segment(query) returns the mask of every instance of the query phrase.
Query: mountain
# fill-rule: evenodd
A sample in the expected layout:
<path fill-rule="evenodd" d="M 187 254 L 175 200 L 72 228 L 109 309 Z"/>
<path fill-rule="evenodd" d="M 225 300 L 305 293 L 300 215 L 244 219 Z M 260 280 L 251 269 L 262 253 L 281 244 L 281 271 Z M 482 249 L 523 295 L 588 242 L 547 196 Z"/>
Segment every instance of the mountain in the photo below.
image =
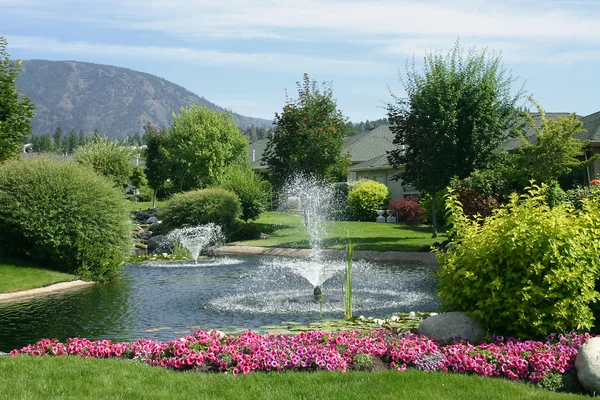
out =
<path fill-rule="evenodd" d="M 168 127 L 173 123 L 172 112 L 178 113 L 181 107 L 188 106 L 195 102 L 214 110 L 223 111 L 224 109 L 174 83 L 150 74 L 119 67 L 82 62 L 65 61 L 24 60 L 16 86 L 35 104 L 35 115 L 32 122 L 32 130 L 34 134 L 52 133 L 58 126 L 65 132 L 82 130 L 89 135 L 96 129 L 102 134 L 113 138 L 122 139 L 142 131 L 147 122 L 159 127 Z M 273 121 L 234 114 L 240 129 L 246 129 L 253 125 L 259 127 L 270 127 Z"/>

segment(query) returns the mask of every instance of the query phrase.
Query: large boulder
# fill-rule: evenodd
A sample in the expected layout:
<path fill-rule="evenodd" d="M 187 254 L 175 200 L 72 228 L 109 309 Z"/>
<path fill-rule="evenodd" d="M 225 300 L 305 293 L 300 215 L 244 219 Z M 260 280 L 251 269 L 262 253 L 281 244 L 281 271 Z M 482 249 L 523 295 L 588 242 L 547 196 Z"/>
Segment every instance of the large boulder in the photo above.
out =
<path fill-rule="evenodd" d="M 147 249 L 149 254 L 156 253 L 171 253 L 173 244 L 171 239 L 164 235 L 157 235 L 150 237 L 147 241 Z"/>
<path fill-rule="evenodd" d="M 587 340 L 581 347 L 576 357 L 575 365 L 578 379 L 582 386 L 591 393 L 600 393 L 600 337 L 595 337 Z"/>
<path fill-rule="evenodd" d="M 417 332 L 435 340 L 447 341 L 456 338 L 464 339 L 471 342 L 485 333 L 479 324 L 463 312 L 448 312 L 428 317 L 421 323 Z"/>

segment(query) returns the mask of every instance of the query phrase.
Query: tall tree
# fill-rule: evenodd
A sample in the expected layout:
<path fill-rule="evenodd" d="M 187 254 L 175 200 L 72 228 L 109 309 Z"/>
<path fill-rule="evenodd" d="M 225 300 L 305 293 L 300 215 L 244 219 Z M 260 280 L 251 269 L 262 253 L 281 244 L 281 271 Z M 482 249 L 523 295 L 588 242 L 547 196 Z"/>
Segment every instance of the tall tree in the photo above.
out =
<path fill-rule="evenodd" d="M 8 43 L 6 37 L 0 36 L 0 162 L 14 156 L 20 151 L 24 138 L 28 136 L 31 132 L 31 120 L 33 117 L 34 106 L 27 97 L 23 96 L 15 86 L 21 67 L 21 59 L 14 63 L 9 59 L 9 55 L 6 49 Z"/>
<path fill-rule="evenodd" d="M 75 130 L 71 130 L 68 136 L 68 138 L 66 142 L 66 147 L 65 149 L 68 154 L 72 154 L 77 147 L 79 146 L 79 142 L 77 134 Z"/>
<path fill-rule="evenodd" d="M 105 138 L 90 142 L 83 146 L 77 148 L 73 154 L 73 159 L 78 163 L 92 168 L 95 172 L 112 180 L 116 187 L 121 187 L 126 184 L 131 174 L 133 166 L 131 162 L 133 155 L 128 149 L 120 147 L 117 141 Z"/>
<path fill-rule="evenodd" d="M 78 142 L 79 146 L 82 146 L 86 144 L 87 143 L 87 139 L 83 130 L 80 130 L 78 136 Z"/>
<path fill-rule="evenodd" d="M 58 154 L 62 152 L 63 144 L 63 134 L 62 129 L 61 127 L 57 127 L 53 135 L 53 139 L 55 150 Z"/>
<path fill-rule="evenodd" d="M 143 157 L 146 159 L 146 167 L 144 171 L 147 177 L 148 185 L 153 191 L 153 209 L 156 205 L 156 201 L 157 193 L 167 180 L 169 176 L 169 172 L 167 160 L 166 140 L 166 131 L 163 129 L 159 130 L 155 127 L 148 123 L 144 128 L 147 146 L 144 151 Z"/>
<path fill-rule="evenodd" d="M 167 135 L 166 142 L 168 163 L 170 170 L 170 178 L 176 189 L 182 191 L 216 185 L 220 182 L 226 167 L 235 162 L 240 162 L 248 156 L 248 142 L 236 125 L 235 118 L 229 112 L 219 113 L 195 103 L 188 108 L 181 108 L 180 115 L 174 115 L 174 121 Z"/>
<path fill-rule="evenodd" d="M 323 83 L 320 88 L 316 81 L 311 81 L 306 73 L 302 82 L 297 82 L 298 92 L 298 99 L 287 98 L 286 103 L 281 114 L 275 114 L 275 130 L 269 137 L 263 157 L 263 161 L 269 166 L 276 187 L 280 187 L 292 176 L 299 173 L 312 175 L 321 180 L 335 181 L 344 176 L 349 162 L 347 156 L 342 154 L 343 138 L 347 128 L 346 123 L 347 119 L 337 107 L 336 101 L 333 97 L 331 85 Z"/>
<path fill-rule="evenodd" d="M 522 96 L 522 89 L 515 95 L 510 92 L 515 79 L 504 70 L 500 56 L 472 49 L 465 55 L 458 41 L 456 45 L 445 57 L 439 53 L 428 53 L 424 59 L 424 71 L 418 71 L 414 63 L 406 68 L 406 78 L 401 80 L 407 93 L 404 99 L 393 95 L 393 101 L 387 105 L 390 128 L 395 135 L 394 144 L 398 146 L 387 154 L 390 164 L 401 170 L 395 177 L 432 195 L 433 237 L 437 237 L 436 208 L 435 194 L 449 185 L 452 177 L 465 178 L 476 168 L 485 167 L 492 154 L 507 137 L 518 114 L 516 103 Z"/>

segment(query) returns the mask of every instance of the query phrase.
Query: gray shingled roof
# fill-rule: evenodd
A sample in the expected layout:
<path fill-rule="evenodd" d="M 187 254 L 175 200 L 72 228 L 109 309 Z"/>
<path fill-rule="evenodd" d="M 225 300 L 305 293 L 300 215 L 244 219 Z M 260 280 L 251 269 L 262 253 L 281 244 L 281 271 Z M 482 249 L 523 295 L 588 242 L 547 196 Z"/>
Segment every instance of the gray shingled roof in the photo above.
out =
<path fill-rule="evenodd" d="M 392 142 L 394 138 L 394 134 L 390 130 L 388 125 L 382 125 L 372 130 L 369 130 L 353 136 L 345 138 L 342 152 L 350 154 L 351 163 L 353 164 L 367 161 L 380 156 L 384 154 L 395 147 Z"/>
<path fill-rule="evenodd" d="M 252 168 L 259 171 L 268 169 L 268 167 L 262 163 L 262 156 L 266 148 L 267 143 L 267 139 L 262 139 L 253 142 L 249 144 L 249 154 L 250 160 L 253 160 L 252 164 Z"/>
<path fill-rule="evenodd" d="M 583 127 L 587 132 L 582 135 L 584 135 L 583 140 L 588 140 L 592 143 L 600 143 L 600 111 L 581 118 L 583 123 Z"/>

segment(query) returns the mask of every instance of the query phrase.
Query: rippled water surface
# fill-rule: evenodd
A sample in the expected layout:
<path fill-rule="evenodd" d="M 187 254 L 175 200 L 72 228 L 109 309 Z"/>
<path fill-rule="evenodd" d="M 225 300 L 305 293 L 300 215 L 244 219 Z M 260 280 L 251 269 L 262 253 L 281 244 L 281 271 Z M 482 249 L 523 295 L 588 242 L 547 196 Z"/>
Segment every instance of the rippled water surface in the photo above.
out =
<path fill-rule="evenodd" d="M 245 256 L 202 259 L 197 262 L 145 263 L 127 265 L 121 277 L 116 281 L 61 293 L 8 303 L 0 303 L 0 352 L 21 347 L 45 337 L 55 337 L 61 340 L 76 336 L 91 339 L 112 339 L 118 341 L 133 341 L 143 337 L 162 340 L 167 340 L 201 329 L 228 329 L 239 328 L 258 329 L 262 326 L 279 324 L 284 321 L 311 322 L 319 320 L 319 302 L 312 300 L 313 287 L 309 280 L 301 276 L 302 262 L 294 259 L 250 256 Z M 355 260 L 353 274 L 354 314 L 383 317 L 397 311 L 439 311 L 440 303 L 435 293 L 434 266 L 414 265 L 376 265 Z M 324 296 L 323 310 L 325 318 L 343 318 L 343 306 L 341 302 L 341 272 L 344 266 L 338 261 L 326 261 L 328 278 L 323 286 Z"/>

